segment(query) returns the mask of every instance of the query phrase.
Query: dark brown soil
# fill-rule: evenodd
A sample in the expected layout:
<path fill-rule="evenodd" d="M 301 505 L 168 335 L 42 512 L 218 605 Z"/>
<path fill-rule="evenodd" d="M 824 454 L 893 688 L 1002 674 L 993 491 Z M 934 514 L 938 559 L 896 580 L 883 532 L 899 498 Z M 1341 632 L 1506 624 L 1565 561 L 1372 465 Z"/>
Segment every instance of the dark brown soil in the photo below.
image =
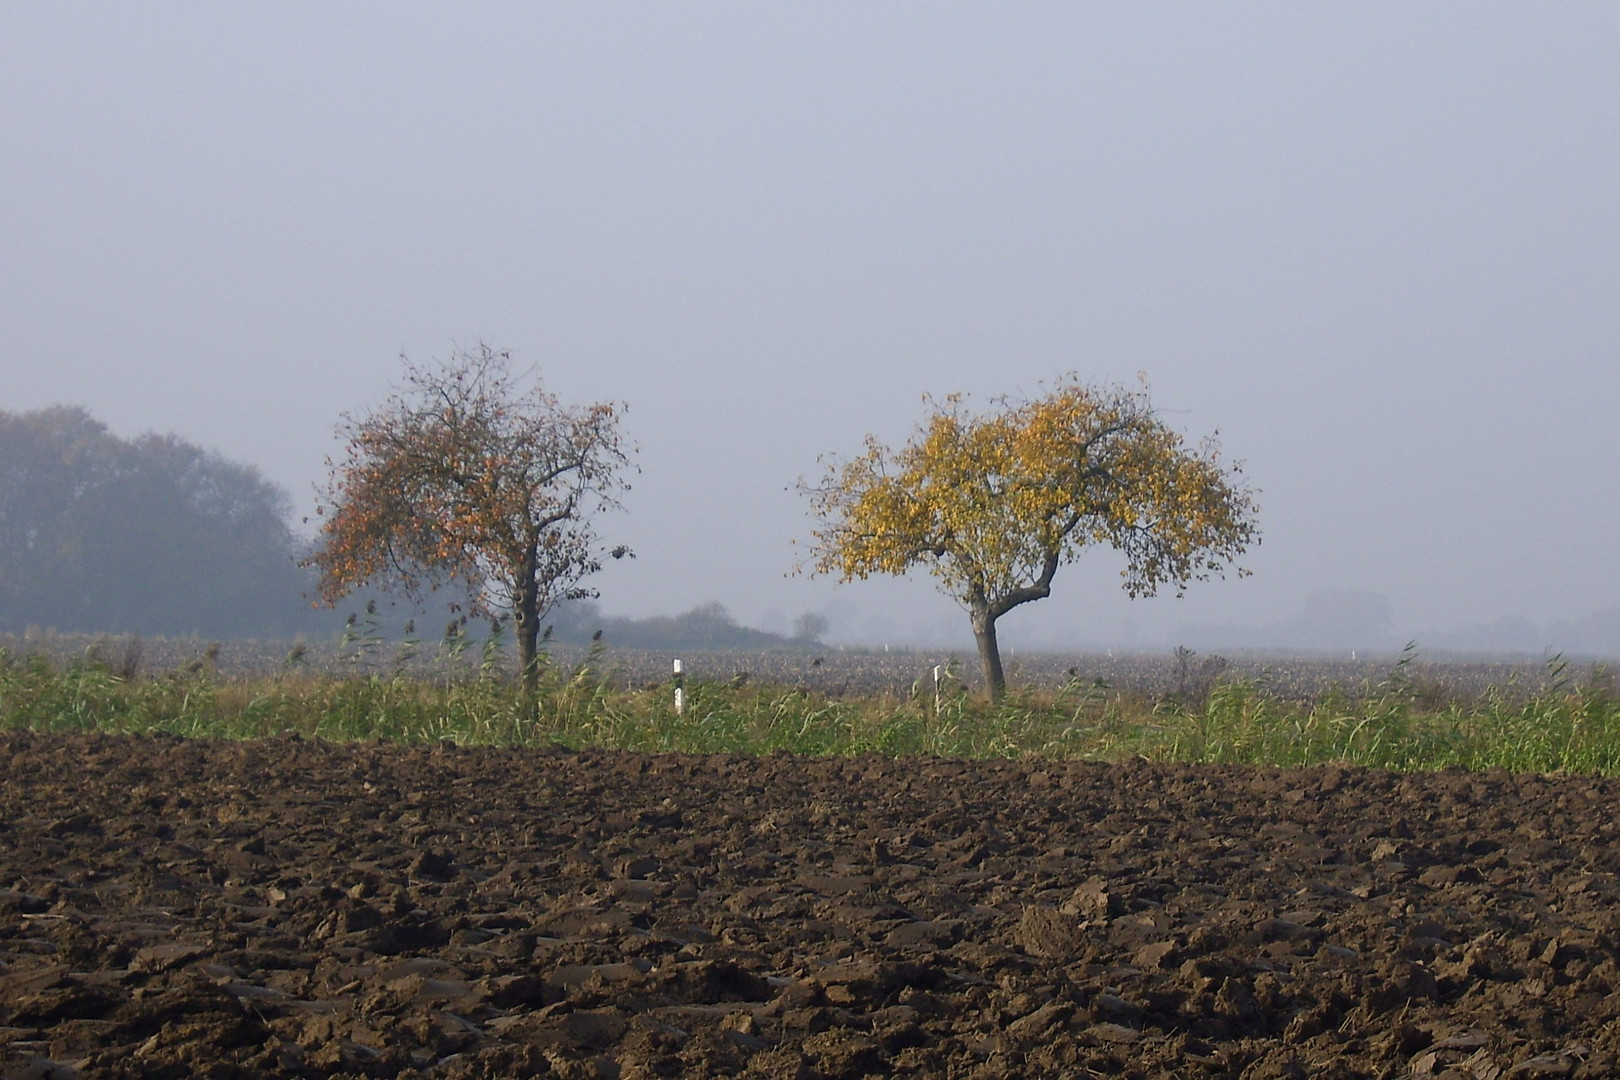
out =
<path fill-rule="evenodd" d="M 0 1076 L 770 1077 L 953 1076 L 1426 1076 L 1470 1078 L 1610 1075 L 1620 1054 L 1616 782 L 1587 778 L 1087 764 L 706 757 L 333 745 L 290 739 L 245 743 L 3 734 L 0 746 Z"/>

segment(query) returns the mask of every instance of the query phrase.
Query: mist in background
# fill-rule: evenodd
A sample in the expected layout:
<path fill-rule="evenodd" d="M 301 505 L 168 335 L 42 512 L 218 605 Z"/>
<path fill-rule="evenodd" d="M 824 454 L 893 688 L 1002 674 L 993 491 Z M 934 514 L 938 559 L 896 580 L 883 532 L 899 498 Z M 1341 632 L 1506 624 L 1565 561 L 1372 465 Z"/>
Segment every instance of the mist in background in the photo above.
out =
<path fill-rule="evenodd" d="M 845 585 L 790 575 L 810 526 L 793 485 L 825 452 L 854 453 L 867 432 L 898 443 L 922 417 L 922 393 L 1027 394 L 1065 370 L 1103 381 L 1147 376 L 1164 416 L 1195 438 L 1215 431 L 1259 490 L 1264 543 L 1244 561 L 1253 576 L 1193 586 L 1184 599 L 1126 600 L 1113 553 L 1099 549 L 1057 576 L 1052 597 L 1009 616 L 1001 634 L 1009 649 L 1208 646 L 1561 648 L 1620 654 L 1620 424 L 1620 8 L 1597 4 L 1123 5 L 359 4 L 336 7 L 63 4 L 0 8 L 0 412 L 80 405 L 122 437 L 169 431 L 258 471 L 291 494 L 293 526 L 311 511 L 338 415 L 380 403 L 406 354 L 423 361 L 480 338 L 513 351 L 567 401 L 624 400 L 642 468 L 623 514 L 600 521 L 602 536 L 638 552 L 597 577 L 602 612 L 645 619 L 719 603 L 739 622 L 784 634 L 812 611 L 833 643 L 968 644 L 967 619 L 924 578 Z"/>

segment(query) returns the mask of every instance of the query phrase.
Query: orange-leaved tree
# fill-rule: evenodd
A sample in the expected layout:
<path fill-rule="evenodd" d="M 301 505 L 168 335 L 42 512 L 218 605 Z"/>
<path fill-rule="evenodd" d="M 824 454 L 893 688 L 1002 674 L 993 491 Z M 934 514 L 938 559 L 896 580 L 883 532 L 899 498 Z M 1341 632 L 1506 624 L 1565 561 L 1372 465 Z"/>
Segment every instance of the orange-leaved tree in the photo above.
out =
<path fill-rule="evenodd" d="M 413 599 L 449 583 L 465 589 L 473 612 L 514 620 L 525 686 L 535 687 L 540 619 L 557 600 L 594 596 L 580 582 L 601 568 L 602 555 L 625 556 L 628 548 L 602 549 L 591 525 L 596 512 L 617 507 L 633 451 L 620 433 L 621 404 L 564 405 L 532 378 L 513 371 L 510 353 L 481 344 L 427 367 L 405 360 L 405 378 L 378 409 L 362 417 L 345 416 L 339 430 L 347 445 L 322 494 L 320 546 L 307 562 L 319 570 L 322 599 L 332 603 L 364 583 L 397 589 Z"/>
<path fill-rule="evenodd" d="M 823 457 L 824 475 L 818 484 L 800 483 L 818 523 L 809 560 L 811 571 L 849 581 L 926 567 L 968 612 L 990 694 L 999 701 L 1006 683 L 997 642 L 997 620 L 1021 604 L 1048 597 L 1057 568 L 1092 545 L 1110 545 L 1125 555 L 1124 589 L 1135 598 L 1171 584 L 1179 595 L 1189 582 L 1219 574 L 1258 537 L 1253 496 L 1243 483 L 1240 464 L 1223 464 L 1213 438 L 1192 447 L 1153 412 L 1146 388 L 1085 384 L 1070 374 L 1034 400 L 996 399 L 995 408 L 983 414 L 970 414 L 961 395 L 926 400 L 933 412 L 898 452 L 868 436 L 865 453 L 850 460 Z"/>

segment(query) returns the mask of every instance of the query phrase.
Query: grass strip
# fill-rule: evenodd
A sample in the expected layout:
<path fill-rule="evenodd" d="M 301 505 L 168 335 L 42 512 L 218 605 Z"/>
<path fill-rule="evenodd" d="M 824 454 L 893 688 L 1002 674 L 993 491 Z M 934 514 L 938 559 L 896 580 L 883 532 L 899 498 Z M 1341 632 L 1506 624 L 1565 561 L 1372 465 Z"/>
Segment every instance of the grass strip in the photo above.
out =
<path fill-rule="evenodd" d="M 996 707 L 953 684 L 941 697 L 920 687 L 910 695 L 839 698 L 795 687 L 688 683 L 684 713 L 676 714 L 669 686 L 615 687 L 588 660 L 574 668 L 548 667 L 533 699 L 491 666 L 480 674 L 435 678 L 399 671 L 330 676 L 291 670 L 274 677 L 224 678 L 201 666 L 148 676 L 122 674 L 91 656 L 64 664 L 0 651 L 0 728 L 53 732 L 109 732 L 240 739 L 291 733 L 328 740 L 586 746 L 655 752 L 832 755 L 863 754 L 1019 758 L 1228 763 L 1275 767 L 1335 763 L 1409 771 L 1448 768 L 1610 774 L 1620 771 L 1620 695 L 1601 677 L 1579 686 L 1553 678 L 1552 688 L 1527 698 L 1493 690 L 1471 698 L 1438 699 L 1404 679 L 1399 664 L 1382 685 L 1300 701 L 1275 697 L 1254 681 L 1219 682 L 1198 700 L 1114 690 L 1099 683 L 1074 682 L 1055 693 L 1014 693 Z"/>

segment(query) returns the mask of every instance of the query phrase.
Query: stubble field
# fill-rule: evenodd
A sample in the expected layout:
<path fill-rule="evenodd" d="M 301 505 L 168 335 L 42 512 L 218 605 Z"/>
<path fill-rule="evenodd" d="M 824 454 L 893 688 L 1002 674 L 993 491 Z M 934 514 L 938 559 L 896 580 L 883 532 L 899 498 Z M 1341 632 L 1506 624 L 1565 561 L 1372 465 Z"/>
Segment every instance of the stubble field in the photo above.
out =
<path fill-rule="evenodd" d="M 1050 693 L 1077 681 L 1135 694 L 1176 693 L 1215 677 L 1248 682 L 1278 698 L 1306 701 L 1337 687 L 1353 695 L 1380 685 L 1403 659 L 1407 676 L 1420 680 L 1435 699 L 1476 697 L 1493 689 L 1515 695 L 1536 694 L 1550 684 L 1546 658 L 1496 659 L 1430 657 L 1420 651 L 1407 655 L 1315 656 L 1190 654 L 1184 659 L 1170 653 L 1022 652 L 1008 649 L 1003 657 L 1011 686 Z M 508 673 L 516 665 L 506 638 L 492 657 L 484 640 L 469 638 L 457 642 L 389 639 L 362 630 L 339 642 L 268 641 L 116 636 L 54 633 L 0 634 L 0 651 L 14 658 L 43 657 L 59 667 L 89 659 L 132 676 L 147 676 L 198 668 L 225 679 L 386 675 L 399 672 L 413 678 L 466 678 L 491 664 Z M 697 649 L 677 652 L 608 647 L 597 654 L 585 646 L 548 643 L 551 666 L 566 671 L 588 662 L 613 686 L 632 687 L 669 681 L 673 659 L 682 658 L 689 680 L 795 687 L 836 697 L 904 696 L 931 687 L 934 668 L 967 687 L 981 690 L 978 663 L 971 650 L 819 647 L 771 651 Z"/>

